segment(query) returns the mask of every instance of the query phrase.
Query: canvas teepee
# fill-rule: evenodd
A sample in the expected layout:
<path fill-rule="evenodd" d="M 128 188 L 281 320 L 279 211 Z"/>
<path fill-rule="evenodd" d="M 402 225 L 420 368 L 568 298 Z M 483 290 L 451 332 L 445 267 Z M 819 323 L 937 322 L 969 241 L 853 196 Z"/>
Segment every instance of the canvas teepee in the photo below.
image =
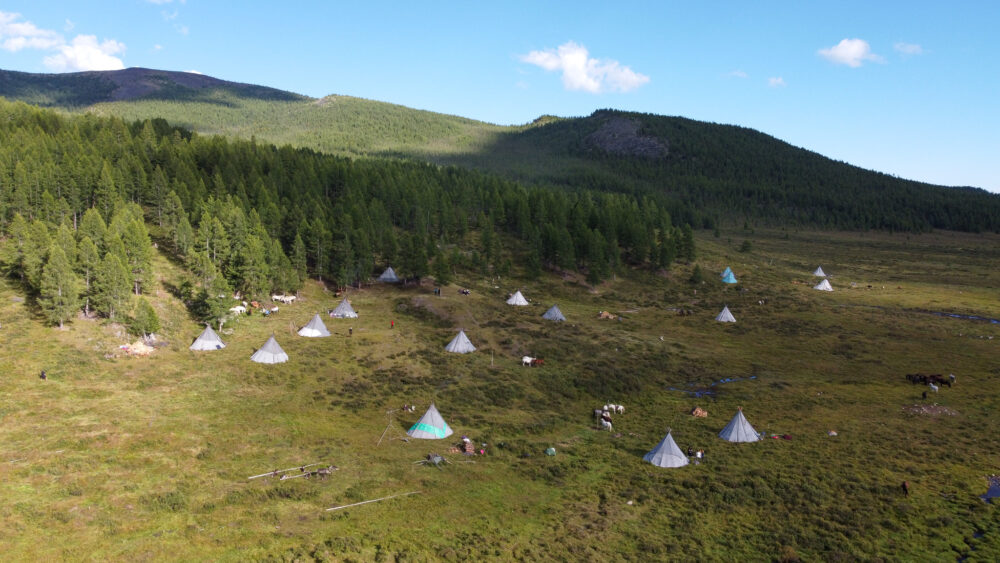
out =
<path fill-rule="evenodd" d="M 205 329 L 192 344 L 188 349 L 195 351 L 199 351 L 216 350 L 225 348 L 225 344 L 214 330 L 209 326 L 207 324 Z"/>
<path fill-rule="evenodd" d="M 442 439 L 450 435 L 454 432 L 443 419 L 433 403 L 423 416 L 407 431 L 407 435 L 413 438 L 424 439 Z"/>
<path fill-rule="evenodd" d="M 644 455 L 643 459 L 659 467 L 670 468 L 682 467 L 688 464 L 689 460 L 677 445 L 672 437 L 670 429 L 659 444 L 652 450 Z"/>
<path fill-rule="evenodd" d="M 715 319 L 716 321 L 721 322 L 736 322 L 736 320 L 726 305 L 724 308 Z"/>
<path fill-rule="evenodd" d="M 385 283 L 396 283 L 400 282 L 400 280 L 394 271 L 392 267 L 388 267 L 377 279 L 377 281 Z"/>
<path fill-rule="evenodd" d="M 463 354 L 473 352 L 477 349 L 474 346 L 463 331 L 460 331 L 459 334 L 446 345 L 445 350 L 448 352 L 458 353 Z"/>
<path fill-rule="evenodd" d="M 813 276 L 820 277 L 826 277 L 826 275 L 822 268 L 823 267 L 817 267 L 817 269 L 813 272 Z"/>
<path fill-rule="evenodd" d="M 518 289 L 506 302 L 507 304 L 517 306 L 526 306 L 530 305 Z"/>
<path fill-rule="evenodd" d="M 823 291 L 834 291 L 831 285 L 827 279 L 823 279 L 821 282 L 816 285 L 813 289 Z"/>
<path fill-rule="evenodd" d="M 305 337 L 329 337 L 331 335 L 321 318 L 319 314 L 315 314 L 310 322 L 298 331 L 298 335 Z"/>
<path fill-rule="evenodd" d="M 566 319 L 557 305 L 554 305 L 547 311 L 541 317 L 547 320 L 558 321 L 566 321 Z"/>
<path fill-rule="evenodd" d="M 733 273 L 730 267 L 727 266 L 724 271 L 720 274 L 720 278 L 724 278 L 729 275 Z"/>
<path fill-rule="evenodd" d="M 737 280 L 734 275 L 733 271 L 729 271 L 726 275 L 722 277 L 721 282 L 729 284 L 736 284 Z"/>
<path fill-rule="evenodd" d="M 251 356 L 251 360 L 258 363 L 272 364 L 281 363 L 288 361 L 288 356 L 283 350 L 272 335 L 264 345 Z"/>
<path fill-rule="evenodd" d="M 755 442 L 761 439 L 759 435 L 746 419 L 740 407 L 735 415 L 723 430 L 719 433 L 719 437 L 730 442 Z"/>
<path fill-rule="evenodd" d="M 339 305 L 330 313 L 330 316 L 334 318 L 358 318 L 358 314 L 354 310 L 347 299 L 345 297 Z"/>

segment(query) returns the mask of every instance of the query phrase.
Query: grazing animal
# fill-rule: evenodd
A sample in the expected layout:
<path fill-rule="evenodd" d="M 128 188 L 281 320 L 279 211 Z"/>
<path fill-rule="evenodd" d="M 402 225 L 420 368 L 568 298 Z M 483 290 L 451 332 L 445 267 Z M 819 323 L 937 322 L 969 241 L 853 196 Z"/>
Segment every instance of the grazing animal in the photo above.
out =
<path fill-rule="evenodd" d="M 544 363 L 544 359 L 538 358 L 533 358 L 530 363 L 530 366 L 534 367 L 538 367 L 543 365 Z"/>
<path fill-rule="evenodd" d="M 615 405 L 616 409 L 615 409 L 618 414 L 623 414 L 625 409 L 625 407 L 624 406 L 619 404 L 620 405 Z"/>
<path fill-rule="evenodd" d="M 904 493 L 904 496 L 909 496 L 909 485 L 908 481 L 903 481 L 901 487 Z"/>
<path fill-rule="evenodd" d="M 521 361 L 523 366 L 530 366 L 534 358 L 533 358 L 529 356 L 523 356 Z"/>
<path fill-rule="evenodd" d="M 243 305 L 239 305 L 229 309 L 230 312 L 236 314 L 245 314 L 247 310 L 246 307 L 242 306 Z"/>
<path fill-rule="evenodd" d="M 932 391 L 937 392 L 939 391 L 939 387 L 935 385 L 932 383 L 928 383 L 928 385 Z"/>
<path fill-rule="evenodd" d="M 41 370 L 40 375 L 40 379 L 45 380 L 47 379 L 47 375 L 45 370 Z"/>

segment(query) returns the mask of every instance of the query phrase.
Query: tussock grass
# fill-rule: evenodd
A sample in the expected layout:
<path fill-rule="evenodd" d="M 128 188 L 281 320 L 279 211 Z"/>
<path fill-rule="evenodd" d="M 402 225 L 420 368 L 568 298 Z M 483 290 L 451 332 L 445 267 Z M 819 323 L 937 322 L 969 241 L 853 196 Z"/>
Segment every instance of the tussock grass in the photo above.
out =
<path fill-rule="evenodd" d="M 573 559 L 710 560 L 995 559 L 1000 552 L 996 508 L 977 499 L 997 468 L 1000 326 L 926 314 L 938 310 L 1000 318 L 997 237 L 943 233 L 912 237 L 873 234 L 764 232 L 752 234 L 754 252 L 739 253 L 721 237 L 698 241 L 706 284 L 689 285 L 690 266 L 677 266 L 665 276 L 632 271 L 592 291 L 550 274 L 535 282 L 483 280 L 465 275 L 434 297 L 429 288 L 375 286 L 348 293 L 360 319 L 324 319 L 333 337 L 306 340 L 293 331 L 340 301 L 316 284 L 307 285 L 299 301 L 269 318 L 245 317 L 230 323 L 224 351 L 196 353 L 186 349 L 201 328 L 162 286 L 151 295 L 169 344 L 147 359 L 103 359 L 125 341 L 100 320 L 76 319 L 64 332 L 45 326 L 11 283 L 0 282 L 0 497 L 0 544 L 6 559 L 437 560 Z M 488 456 L 467 460 L 446 451 L 449 443 L 399 440 L 432 400 L 459 436 L 487 443 Z M 681 448 L 706 449 L 705 464 L 660 471 L 640 459 L 670 427 Z M 956 415 L 918 416 L 906 407 L 925 403 L 904 374 L 956 373 L 958 384 L 929 397 Z M 793 438 L 749 444 L 726 444 L 715 436 L 740 405 L 756 429 Z M 250 475 L 311 462 L 333 463 L 340 468 L 327 480 L 245 480 Z M 273 333 L 292 359 L 283 365 L 258 366 L 247 359 Z M 615 417 L 615 434 L 595 430 L 590 411 L 607 401 L 625 403 L 627 413 Z M 467 355 L 445 354 L 442 347 L 462 327 L 480 351 Z M 327 513 L 327 507 L 416 490 L 423 494 Z M 819 264 L 832 275 L 834 293 L 813 292 L 811 272 Z M 181 271 L 158 256 L 160 284 L 179 284 Z M 505 294 L 519 288 L 533 304 L 519 309 L 502 304 Z M 724 288 L 711 275 L 730 265 L 741 283 Z M 433 451 L 454 462 L 439 469 L 414 463 Z M 557 302 L 569 321 L 552 324 L 539 316 Z M 739 322 L 726 326 L 711 319 L 727 303 Z M 546 358 L 542 368 L 521 367 L 521 355 Z M 699 399 L 672 389 L 709 389 L 716 393 Z M 419 404 L 417 413 L 386 413 L 405 403 Z M 596 319 L 600 309 L 623 315 L 621 322 Z M 703 420 L 686 414 L 697 404 L 710 412 Z M 899 488 L 904 479 L 912 484 L 909 498 Z"/>

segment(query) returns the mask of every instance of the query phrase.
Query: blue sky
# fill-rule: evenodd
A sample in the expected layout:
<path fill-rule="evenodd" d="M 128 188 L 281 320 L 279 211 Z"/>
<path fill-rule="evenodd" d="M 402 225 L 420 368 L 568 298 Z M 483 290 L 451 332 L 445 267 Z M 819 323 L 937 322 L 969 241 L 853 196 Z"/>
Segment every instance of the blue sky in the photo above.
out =
<path fill-rule="evenodd" d="M 228 80 L 260 84 L 318 97 L 330 94 L 352 95 L 502 124 L 524 124 L 541 115 L 582 116 L 601 108 L 614 108 L 747 126 L 835 159 L 906 178 L 947 185 L 972 185 L 1000 193 L 1000 15 L 1000 2 L 705 1 L 701 2 L 432 2 L 244 1 L 236 3 L 201 0 L 0 1 L 0 68 L 34 73 L 134 67 L 195 71 Z"/>

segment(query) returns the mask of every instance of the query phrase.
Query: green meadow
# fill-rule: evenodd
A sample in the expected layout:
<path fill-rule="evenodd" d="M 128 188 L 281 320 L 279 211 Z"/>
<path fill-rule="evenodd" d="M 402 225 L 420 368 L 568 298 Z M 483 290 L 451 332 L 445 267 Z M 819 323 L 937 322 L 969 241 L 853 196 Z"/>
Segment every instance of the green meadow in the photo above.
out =
<path fill-rule="evenodd" d="M 407 287 L 374 285 L 346 292 L 360 319 L 332 319 L 324 314 L 341 300 L 317 281 L 308 281 L 297 302 L 270 316 L 240 317 L 224 327 L 225 350 L 196 353 L 186 349 L 201 329 L 172 292 L 183 281 L 184 271 L 162 253 L 155 258 L 158 286 L 148 295 L 161 320 L 164 346 L 145 359 L 121 355 L 124 330 L 101 320 L 77 318 L 63 330 L 44 325 L 39 312 L 10 279 L 0 282 L 0 548 L 4 560 L 434 561 L 443 560 L 775 560 L 996 561 L 1000 556 L 998 508 L 979 499 L 1000 462 L 999 324 L 933 315 L 933 311 L 1000 319 L 1000 236 L 942 232 L 920 235 L 802 231 L 736 231 L 698 234 L 698 259 L 705 283 L 689 283 L 694 263 L 659 274 L 631 271 L 593 288 L 576 275 L 543 274 L 540 280 L 488 279 L 464 270 L 436 297 L 431 281 Z M 641 459 L 671 428 L 679 447 L 706 450 L 703 464 L 660 470 Z M 404 440 L 405 432 L 433 401 L 456 434 L 442 441 Z M 716 436 L 740 406 L 757 430 L 792 438 L 731 445 Z M 338 466 L 326 480 L 247 477 L 310 463 Z M 282 365 L 258 365 L 248 358 L 272 333 L 291 359 Z M 956 385 L 935 393 L 904 379 L 912 372 L 956 374 Z M 597 430 L 591 411 L 609 401 L 625 405 L 611 432 Z M 293 334 L 319 311 L 333 336 L 310 340 Z M 461 327 L 479 350 L 469 355 L 446 354 L 443 348 Z M 469 457 L 447 451 L 464 435 L 486 446 L 486 455 Z M 823 266 L 835 292 L 813 291 L 815 267 Z M 505 297 L 519 288 L 532 303 L 530 307 L 507 307 Z M 569 320 L 556 325 L 540 317 L 555 302 Z M 410 495 L 335 511 L 325 509 L 415 491 Z M 740 284 L 724 287 L 716 274 L 731 266 Z M 727 304 L 738 321 L 727 325 L 712 319 Z M 433 451 L 450 461 L 438 467 L 417 463 Z M 543 367 L 521 367 L 523 354 L 546 359 Z M 709 411 L 707 419 L 689 416 L 695 405 Z M 621 320 L 599 320 L 598 311 L 610 311 Z M 398 411 L 405 402 L 417 404 L 417 413 Z"/>

